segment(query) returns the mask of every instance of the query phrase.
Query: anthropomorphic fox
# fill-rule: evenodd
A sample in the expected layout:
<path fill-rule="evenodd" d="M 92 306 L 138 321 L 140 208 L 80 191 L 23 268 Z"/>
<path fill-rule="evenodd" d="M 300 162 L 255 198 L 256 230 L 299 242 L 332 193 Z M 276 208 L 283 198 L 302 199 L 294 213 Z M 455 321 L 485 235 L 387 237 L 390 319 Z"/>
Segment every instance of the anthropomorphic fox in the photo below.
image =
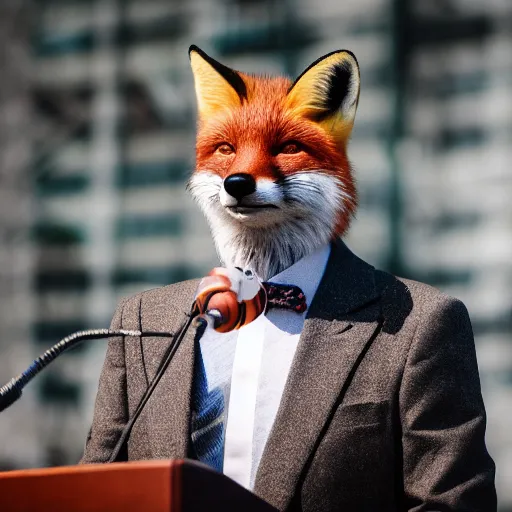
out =
<path fill-rule="evenodd" d="M 378 511 L 383 512 L 409 511 L 496 512 L 495 466 L 485 447 L 485 418 L 470 320 L 464 304 L 427 285 L 395 277 L 362 261 L 341 241 L 356 207 L 354 180 L 346 151 L 359 97 L 359 70 L 353 53 L 337 50 L 316 61 L 293 82 L 283 78 L 256 77 L 233 71 L 192 46 L 190 54 L 198 101 L 197 165 L 188 186 L 208 219 L 219 255 L 227 269 L 216 269 L 206 278 L 176 283 L 136 294 L 120 303 L 111 328 L 184 334 L 177 348 L 167 337 L 111 339 L 100 380 L 93 421 L 82 461 L 90 463 L 125 460 L 194 458 L 231 477 L 282 512 Z M 216 490 L 216 480 L 210 474 L 212 485 L 190 487 L 198 509 L 222 508 L 224 495 L 227 509 L 259 509 L 253 498 L 233 488 L 233 496 Z M 254 297 L 254 273 L 240 267 L 251 267 L 265 282 L 267 292 L 250 311 L 240 307 L 233 323 L 226 322 L 236 292 L 237 300 Z M 209 329 L 200 330 L 202 322 L 191 322 L 190 309 L 199 292 L 203 312 L 217 299 Z M 285 288 L 285 309 L 266 308 L 279 285 Z M 239 285 L 244 275 L 252 284 L 246 288 Z M 221 280 L 223 294 L 212 295 Z"/>
<path fill-rule="evenodd" d="M 354 182 L 346 151 L 358 104 L 360 81 L 357 60 L 351 52 L 342 50 L 333 52 L 319 59 L 309 67 L 293 82 L 285 78 L 258 77 L 234 71 L 217 62 L 193 45 L 190 49 L 190 58 L 195 80 L 199 114 L 196 169 L 189 183 L 189 188 L 208 219 L 220 258 L 226 266 L 252 267 L 261 278 L 265 279 L 285 269 L 334 237 L 345 234 L 357 202 Z"/>

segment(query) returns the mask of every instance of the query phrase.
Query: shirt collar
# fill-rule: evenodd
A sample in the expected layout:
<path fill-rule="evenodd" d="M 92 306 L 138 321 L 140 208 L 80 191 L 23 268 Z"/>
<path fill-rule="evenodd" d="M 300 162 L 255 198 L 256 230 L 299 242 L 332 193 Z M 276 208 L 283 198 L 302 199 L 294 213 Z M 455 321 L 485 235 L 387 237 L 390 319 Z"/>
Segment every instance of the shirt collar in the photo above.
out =
<path fill-rule="evenodd" d="M 267 281 L 279 284 L 286 284 L 295 285 L 301 288 L 305 295 L 308 309 L 319 285 L 328 261 L 331 249 L 330 244 L 325 244 L 309 255 L 304 257 L 286 269 L 272 277 Z"/>

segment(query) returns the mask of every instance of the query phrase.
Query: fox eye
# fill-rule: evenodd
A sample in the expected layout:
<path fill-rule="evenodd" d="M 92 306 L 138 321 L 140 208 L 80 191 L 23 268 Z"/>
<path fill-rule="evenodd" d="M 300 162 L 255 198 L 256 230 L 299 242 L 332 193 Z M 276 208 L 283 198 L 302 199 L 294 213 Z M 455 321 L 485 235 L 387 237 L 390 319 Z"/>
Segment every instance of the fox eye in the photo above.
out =
<path fill-rule="evenodd" d="M 223 155 L 227 156 L 231 155 L 235 152 L 234 148 L 231 144 L 227 143 L 222 143 L 216 148 L 216 152 L 217 151 Z"/>
<path fill-rule="evenodd" d="M 287 142 L 282 145 L 279 151 L 279 153 L 284 154 L 296 154 L 302 151 L 301 147 L 298 143 L 294 142 Z"/>

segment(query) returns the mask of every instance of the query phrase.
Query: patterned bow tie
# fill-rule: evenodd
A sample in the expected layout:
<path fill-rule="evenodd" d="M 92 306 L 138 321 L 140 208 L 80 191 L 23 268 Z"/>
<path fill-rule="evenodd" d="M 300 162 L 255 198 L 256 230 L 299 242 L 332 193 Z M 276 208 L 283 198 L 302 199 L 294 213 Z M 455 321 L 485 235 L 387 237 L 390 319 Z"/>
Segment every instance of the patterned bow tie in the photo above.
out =
<path fill-rule="evenodd" d="M 270 309 L 275 308 L 291 310 L 302 314 L 307 308 L 306 298 L 304 293 L 298 286 L 292 285 L 287 285 L 270 282 L 261 283 L 266 290 L 268 302 L 267 308 Z"/>

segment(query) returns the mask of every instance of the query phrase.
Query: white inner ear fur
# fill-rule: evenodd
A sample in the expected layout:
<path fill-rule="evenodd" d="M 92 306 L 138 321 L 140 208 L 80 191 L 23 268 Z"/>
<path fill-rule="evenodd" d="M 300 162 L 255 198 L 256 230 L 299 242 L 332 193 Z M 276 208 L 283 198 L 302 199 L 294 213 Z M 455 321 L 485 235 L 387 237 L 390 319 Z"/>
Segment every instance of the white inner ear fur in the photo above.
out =
<path fill-rule="evenodd" d="M 339 108 L 339 110 L 342 116 L 346 121 L 351 122 L 354 120 L 357 108 L 357 102 L 359 94 L 360 80 L 358 65 L 349 55 L 343 64 L 337 64 L 345 66 L 350 69 L 350 75 L 346 94 Z M 329 68 L 319 74 L 317 81 L 317 86 L 320 90 L 320 95 L 328 98 L 332 85 L 331 77 L 336 74 L 336 63 Z"/>
<path fill-rule="evenodd" d="M 350 76 L 347 89 L 346 94 L 340 106 L 342 117 L 348 121 L 352 121 L 354 120 L 357 108 L 357 100 L 359 95 L 360 81 L 358 66 L 355 62 L 352 62 L 352 58 L 348 58 L 351 59 L 343 65 L 350 67 Z M 323 83 L 329 84 L 328 76 Z M 328 93 L 328 87 L 326 87 L 326 93 Z M 335 73 L 334 68 L 331 73 Z"/>
<path fill-rule="evenodd" d="M 351 73 L 348 90 L 346 95 L 341 105 L 341 111 L 344 118 L 352 122 L 355 118 L 357 107 L 357 102 L 359 94 L 360 82 L 359 72 L 356 65 L 351 65 Z"/>

